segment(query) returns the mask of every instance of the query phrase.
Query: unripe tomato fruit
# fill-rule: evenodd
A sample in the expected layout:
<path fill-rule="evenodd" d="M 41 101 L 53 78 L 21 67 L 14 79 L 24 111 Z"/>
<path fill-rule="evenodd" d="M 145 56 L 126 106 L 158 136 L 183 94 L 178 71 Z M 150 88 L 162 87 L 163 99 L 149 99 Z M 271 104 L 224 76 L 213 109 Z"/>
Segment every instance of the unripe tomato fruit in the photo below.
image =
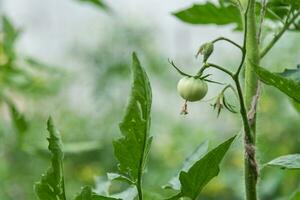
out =
<path fill-rule="evenodd" d="M 177 86 L 177 89 L 181 97 L 186 100 L 189 101 L 193 102 L 194 101 L 198 101 L 202 99 L 207 93 L 208 89 L 207 83 L 204 81 L 200 79 L 197 79 L 193 77 L 185 77 L 181 79 L 180 79 Z"/>

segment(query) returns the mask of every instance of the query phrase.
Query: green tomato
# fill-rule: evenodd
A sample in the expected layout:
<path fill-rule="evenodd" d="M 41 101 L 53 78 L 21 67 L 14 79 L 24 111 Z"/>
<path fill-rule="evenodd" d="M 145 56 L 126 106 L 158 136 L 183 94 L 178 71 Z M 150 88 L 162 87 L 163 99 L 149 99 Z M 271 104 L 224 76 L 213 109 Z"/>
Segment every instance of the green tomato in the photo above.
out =
<path fill-rule="evenodd" d="M 189 101 L 193 102 L 194 101 L 198 101 L 202 99 L 207 93 L 208 89 L 207 83 L 204 81 L 200 79 L 197 79 L 193 77 L 184 77 L 178 82 L 177 89 L 181 97 L 186 100 Z"/>

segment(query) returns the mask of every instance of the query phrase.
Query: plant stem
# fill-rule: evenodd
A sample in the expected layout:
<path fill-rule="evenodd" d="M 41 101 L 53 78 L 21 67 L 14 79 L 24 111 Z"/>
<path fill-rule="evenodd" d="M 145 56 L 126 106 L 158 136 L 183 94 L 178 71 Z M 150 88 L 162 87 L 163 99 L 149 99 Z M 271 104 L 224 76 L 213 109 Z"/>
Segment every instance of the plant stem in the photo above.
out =
<path fill-rule="evenodd" d="M 246 112 L 250 110 L 253 97 L 255 96 L 258 82 L 258 80 L 253 68 L 253 64 L 258 65 L 260 61 L 259 52 L 259 47 L 257 37 L 256 17 L 255 8 L 255 0 L 248 0 L 248 6 L 246 15 L 245 26 L 247 30 L 246 39 L 246 55 L 245 78 L 245 104 Z M 257 200 L 257 187 L 258 171 L 255 158 L 256 150 L 255 151 L 256 129 L 255 116 L 252 123 L 249 125 L 250 131 L 245 125 L 245 120 L 243 116 L 245 135 L 244 141 L 245 155 L 245 180 L 246 196 L 246 200 Z M 248 119 L 246 114 L 247 124 L 249 124 Z M 244 116 L 245 113 L 241 114 Z"/>
<path fill-rule="evenodd" d="M 138 193 L 138 198 L 139 200 L 143 200 L 142 184 L 141 182 L 142 182 L 140 177 L 137 182 L 137 185 L 136 185 Z"/>

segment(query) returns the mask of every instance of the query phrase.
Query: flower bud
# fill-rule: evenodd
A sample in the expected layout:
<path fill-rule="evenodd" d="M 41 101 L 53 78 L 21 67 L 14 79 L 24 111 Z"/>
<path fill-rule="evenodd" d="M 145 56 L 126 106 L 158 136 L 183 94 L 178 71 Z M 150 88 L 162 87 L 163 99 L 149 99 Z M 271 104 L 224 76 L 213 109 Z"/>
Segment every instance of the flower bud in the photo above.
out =
<path fill-rule="evenodd" d="M 202 45 L 201 46 L 198 51 L 196 55 L 197 58 L 199 55 L 199 54 L 203 55 L 203 62 L 205 63 L 208 59 L 212 53 L 214 49 L 214 44 L 211 42 L 207 42 L 209 43 L 205 43 Z"/>

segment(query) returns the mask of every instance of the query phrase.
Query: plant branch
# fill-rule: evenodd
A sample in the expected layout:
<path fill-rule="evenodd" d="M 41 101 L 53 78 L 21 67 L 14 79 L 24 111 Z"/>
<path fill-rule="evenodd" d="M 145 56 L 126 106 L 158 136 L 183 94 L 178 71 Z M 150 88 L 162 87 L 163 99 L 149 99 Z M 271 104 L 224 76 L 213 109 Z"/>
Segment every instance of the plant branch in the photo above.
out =
<path fill-rule="evenodd" d="M 184 76 L 191 77 L 193 76 L 191 75 L 190 75 L 182 71 L 176 66 L 174 62 L 168 59 L 168 62 L 176 69 L 178 73 Z"/>
<path fill-rule="evenodd" d="M 234 75 L 233 73 L 221 66 L 211 63 L 206 63 L 202 69 L 205 69 L 201 71 L 203 72 L 204 70 L 210 67 L 212 67 L 224 72 L 225 73 L 229 75 L 231 77 L 235 76 Z"/>
<path fill-rule="evenodd" d="M 289 29 L 289 28 L 294 22 L 300 14 L 300 12 L 299 12 L 292 16 L 294 17 L 290 18 L 292 19 L 288 21 L 288 18 L 287 21 L 286 20 L 285 24 L 277 35 L 275 35 L 273 39 L 271 41 L 262 51 L 260 55 L 260 58 L 263 58 L 272 48 L 282 36 L 285 32 L 285 31 Z"/>
<path fill-rule="evenodd" d="M 261 4 L 262 6 L 260 14 L 260 19 L 258 32 L 257 36 L 258 42 L 259 45 L 261 42 L 262 28 L 263 24 L 266 11 L 267 1 L 267 0 L 261 0 Z"/>
<path fill-rule="evenodd" d="M 238 44 L 230 39 L 229 39 L 225 37 L 218 37 L 220 38 L 216 38 L 216 39 L 212 41 L 212 43 L 216 43 L 216 42 L 224 40 L 222 41 L 226 41 L 232 44 L 238 48 L 243 52 L 243 48 Z"/>

